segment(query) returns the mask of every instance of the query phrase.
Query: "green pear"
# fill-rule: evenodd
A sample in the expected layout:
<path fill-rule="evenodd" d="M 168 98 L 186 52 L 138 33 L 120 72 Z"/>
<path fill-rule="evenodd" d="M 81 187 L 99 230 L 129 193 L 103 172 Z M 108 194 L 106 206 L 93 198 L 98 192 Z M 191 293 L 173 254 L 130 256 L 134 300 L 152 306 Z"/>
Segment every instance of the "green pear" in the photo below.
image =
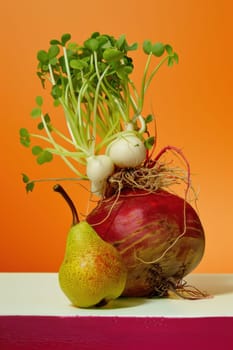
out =
<path fill-rule="evenodd" d="M 104 241 L 86 221 L 79 222 L 77 212 L 73 203 L 63 188 L 59 185 L 55 185 L 54 190 L 59 193 L 65 198 L 71 209 L 73 214 L 73 223 L 68 233 L 66 248 L 64 259 L 59 271 L 59 283 L 61 288 L 64 293 L 73 304 L 78 307 L 87 307 L 104 305 L 111 300 L 119 297 L 122 293 L 126 283 L 127 271 L 120 254 L 112 245 Z"/>

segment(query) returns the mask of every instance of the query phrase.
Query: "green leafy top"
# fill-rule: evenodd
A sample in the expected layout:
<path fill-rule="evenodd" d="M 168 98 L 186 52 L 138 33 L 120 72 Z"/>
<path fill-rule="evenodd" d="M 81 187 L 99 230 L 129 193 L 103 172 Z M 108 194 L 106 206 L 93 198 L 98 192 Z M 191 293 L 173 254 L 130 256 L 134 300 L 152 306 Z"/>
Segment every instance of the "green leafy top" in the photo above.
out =
<path fill-rule="evenodd" d="M 38 134 L 31 133 L 25 128 L 20 128 L 20 142 L 26 147 L 30 147 L 32 138 L 47 142 L 48 146 L 44 149 L 39 145 L 34 145 L 31 150 L 39 165 L 51 161 L 54 155 L 60 156 L 76 175 L 84 179 L 87 177 L 80 170 L 79 165 L 85 165 L 87 157 L 103 152 L 104 148 L 118 135 L 124 132 L 128 125 L 131 125 L 135 133 L 139 135 L 145 142 L 146 147 L 151 148 L 154 138 L 148 136 L 146 124 L 151 122 L 152 118 L 142 116 L 145 94 L 154 76 L 162 64 L 166 62 L 170 67 L 174 62 L 178 63 L 178 57 L 170 45 L 159 43 L 152 44 L 149 40 L 144 41 L 142 48 L 147 57 L 140 88 L 138 91 L 130 77 L 134 68 L 132 58 L 127 54 L 138 48 L 138 43 L 128 44 L 124 34 L 117 39 L 112 36 L 95 32 L 81 45 L 71 42 L 71 34 L 63 34 L 60 40 L 55 39 L 51 40 L 48 50 L 40 50 L 37 54 L 38 63 L 37 74 L 44 88 L 49 84 L 51 88 L 51 95 L 54 101 L 54 106 L 61 106 L 64 111 L 68 132 L 64 133 L 56 128 L 48 113 L 43 114 L 43 99 L 40 95 L 36 97 L 36 104 L 31 113 L 32 118 L 39 119 L 38 128 Z M 155 67 L 149 71 L 153 55 L 158 58 L 163 56 Z"/>

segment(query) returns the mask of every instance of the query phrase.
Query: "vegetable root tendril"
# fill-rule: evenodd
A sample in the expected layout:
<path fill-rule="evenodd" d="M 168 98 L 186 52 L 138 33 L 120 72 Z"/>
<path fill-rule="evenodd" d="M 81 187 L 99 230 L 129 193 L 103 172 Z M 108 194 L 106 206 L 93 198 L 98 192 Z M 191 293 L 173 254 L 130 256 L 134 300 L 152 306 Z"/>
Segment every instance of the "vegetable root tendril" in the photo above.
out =
<path fill-rule="evenodd" d="M 191 300 L 197 300 L 207 298 L 211 298 L 211 295 L 204 291 L 200 290 L 194 286 L 188 284 L 185 280 L 181 279 L 177 280 L 171 277 L 167 278 L 162 277 L 162 270 L 159 264 L 153 264 L 148 271 L 147 282 L 149 285 L 150 283 L 153 290 L 149 296 L 150 298 L 155 297 L 167 297 L 170 295 L 184 299 Z"/>
<path fill-rule="evenodd" d="M 115 193 L 125 188 L 136 189 L 141 189 L 150 192 L 155 192 L 160 189 L 168 188 L 173 185 L 178 185 L 182 183 L 186 183 L 185 199 L 187 199 L 188 192 L 191 187 L 190 172 L 190 167 L 188 162 L 181 150 L 173 146 L 167 146 L 161 150 L 154 160 L 150 160 L 146 161 L 144 165 L 134 168 L 122 168 L 115 171 L 113 175 L 108 178 L 108 181 L 105 187 L 105 198 L 109 197 Z M 184 169 L 178 166 L 170 166 L 170 162 L 162 162 L 160 159 L 166 151 L 172 151 L 182 159 L 185 163 L 187 169 Z"/>

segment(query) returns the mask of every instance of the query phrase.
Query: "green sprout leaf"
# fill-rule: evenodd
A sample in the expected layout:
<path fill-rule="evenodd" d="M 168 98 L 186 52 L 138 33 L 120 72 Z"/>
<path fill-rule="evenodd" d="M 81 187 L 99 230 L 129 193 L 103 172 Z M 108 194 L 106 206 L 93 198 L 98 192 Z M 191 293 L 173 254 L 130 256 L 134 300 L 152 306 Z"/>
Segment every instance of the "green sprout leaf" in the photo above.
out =
<path fill-rule="evenodd" d="M 33 146 L 32 149 L 32 154 L 36 156 L 37 158 L 37 163 L 40 165 L 44 164 L 44 163 L 52 161 L 53 157 L 52 153 L 45 149 L 44 151 L 41 146 Z"/>
<path fill-rule="evenodd" d="M 25 188 L 27 193 L 29 192 L 33 192 L 32 191 L 35 185 L 34 181 L 30 181 L 29 177 L 25 174 L 23 172 L 22 177 L 22 181 L 26 184 Z"/>
<path fill-rule="evenodd" d="M 165 47 L 165 49 L 169 55 L 172 55 L 173 51 L 173 49 L 170 45 L 166 44 Z"/>
<path fill-rule="evenodd" d="M 48 56 L 50 60 L 58 55 L 60 51 L 59 47 L 57 45 L 54 45 L 50 46 L 50 47 L 48 51 Z"/>
<path fill-rule="evenodd" d="M 78 44 L 74 42 L 70 42 L 67 47 L 70 51 L 77 51 L 79 46 L 78 45 Z"/>
<path fill-rule="evenodd" d="M 116 44 L 117 48 L 121 50 L 126 52 L 128 51 L 132 51 L 137 49 L 138 47 L 138 43 L 134 43 L 130 45 L 127 44 L 129 43 L 127 43 L 125 35 L 121 35 L 117 41 L 116 40 Z"/>
<path fill-rule="evenodd" d="M 37 58 L 42 65 L 47 64 L 49 61 L 49 56 L 47 52 L 43 50 L 40 50 L 37 54 Z"/>
<path fill-rule="evenodd" d="M 53 107 L 57 107 L 61 104 L 60 103 L 59 99 L 55 99 L 53 105 L 55 106 Z"/>
<path fill-rule="evenodd" d="M 35 108 L 31 111 L 31 117 L 35 118 L 40 117 L 42 112 L 41 109 L 42 108 L 37 107 Z"/>
<path fill-rule="evenodd" d="M 28 182 L 26 185 L 26 190 L 27 194 L 28 192 L 32 192 L 35 186 L 35 183 L 33 182 Z"/>
<path fill-rule="evenodd" d="M 169 56 L 168 59 L 168 66 L 171 67 L 173 66 L 174 62 L 174 60 L 172 56 Z"/>
<path fill-rule="evenodd" d="M 44 152 L 44 162 L 48 162 L 52 161 L 53 157 L 52 153 L 46 150 Z"/>
<path fill-rule="evenodd" d="M 44 126 L 43 122 L 40 122 L 37 126 L 38 130 L 43 130 L 44 128 Z"/>
<path fill-rule="evenodd" d="M 111 41 L 110 41 L 109 37 L 104 35 L 101 35 L 97 37 L 97 39 L 99 43 L 99 48 L 106 49 L 112 47 Z"/>
<path fill-rule="evenodd" d="M 59 40 L 55 39 L 51 39 L 53 40 L 50 40 L 50 45 L 62 45 L 62 44 Z"/>
<path fill-rule="evenodd" d="M 173 58 L 176 64 L 177 63 L 178 65 L 179 59 L 178 54 L 176 53 L 174 53 L 173 56 Z"/>
<path fill-rule="evenodd" d="M 41 96 L 37 96 L 35 100 L 36 100 L 36 103 L 38 107 L 41 107 L 43 104 L 43 98 Z"/>
<path fill-rule="evenodd" d="M 88 67 L 88 63 L 87 62 L 83 60 L 74 59 L 70 61 L 70 67 L 76 69 L 81 70 Z"/>
<path fill-rule="evenodd" d="M 52 89 L 51 93 L 54 99 L 59 99 L 62 95 L 62 90 L 59 86 L 55 85 L 54 85 Z"/>
<path fill-rule="evenodd" d="M 40 165 L 44 164 L 44 163 L 52 161 L 53 157 L 52 153 L 48 152 L 50 151 L 44 150 L 40 153 L 39 154 L 37 158 L 37 163 Z"/>
<path fill-rule="evenodd" d="M 137 49 L 138 47 L 138 43 L 134 42 L 136 43 L 134 43 L 129 46 L 127 44 L 127 51 L 133 51 Z"/>
<path fill-rule="evenodd" d="M 154 56 L 158 57 L 162 56 L 165 50 L 165 46 L 161 43 L 159 42 L 155 44 L 152 47 L 152 52 Z"/>
<path fill-rule="evenodd" d="M 149 54 L 152 52 L 152 45 L 151 41 L 147 40 L 146 39 L 143 43 L 143 49 L 144 53 Z"/>
<path fill-rule="evenodd" d="M 38 155 L 43 152 L 43 149 L 39 146 L 33 146 L 32 149 L 32 154 L 34 155 Z"/>
<path fill-rule="evenodd" d="M 108 48 L 110 49 L 106 49 L 103 54 L 103 58 L 108 62 L 111 62 L 118 61 L 122 58 L 124 57 L 124 53 L 119 50 L 115 48 Z"/>
<path fill-rule="evenodd" d="M 124 66 L 119 68 L 118 68 L 116 72 L 119 78 L 124 79 L 126 79 L 131 72 L 132 74 L 133 68 L 134 67 L 128 66 Z"/>
<path fill-rule="evenodd" d="M 71 39 L 71 35 L 68 33 L 67 33 L 63 35 L 62 34 L 61 41 L 62 46 L 65 46 L 67 42 Z"/>
<path fill-rule="evenodd" d="M 168 58 L 168 65 L 169 67 L 173 66 L 174 63 L 177 63 L 178 65 L 179 59 L 178 54 L 176 53 L 172 53 Z"/>
<path fill-rule="evenodd" d="M 25 128 L 21 128 L 19 132 L 21 137 L 25 137 L 29 136 L 29 133 L 27 129 Z"/>
<path fill-rule="evenodd" d="M 98 32 L 93 32 L 91 36 L 91 38 L 96 38 L 100 36 L 100 33 Z"/>
<path fill-rule="evenodd" d="M 28 148 L 30 145 L 30 135 L 27 129 L 26 128 L 22 128 L 19 130 L 20 138 L 20 142 L 23 146 Z"/>
<path fill-rule="evenodd" d="M 30 181 L 28 176 L 27 175 L 23 173 L 22 175 L 22 179 L 24 183 L 28 183 Z"/>
<path fill-rule="evenodd" d="M 149 138 L 145 140 L 144 144 L 146 148 L 147 149 L 151 149 L 155 142 L 155 137 L 153 136 L 151 137 L 149 137 Z"/>
<path fill-rule="evenodd" d="M 116 44 L 119 49 L 122 49 L 125 43 L 126 39 L 125 35 L 121 35 L 117 41 Z"/>
<path fill-rule="evenodd" d="M 49 64 L 45 64 L 41 66 L 42 71 L 44 72 L 48 72 L 49 70 Z"/>
<path fill-rule="evenodd" d="M 44 120 L 46 124 L 49 131 L 51 132 L 52 130 L 51 120 L 49 115 L 47 112 L 44 116 Z M 39 123 L 38 125 L 38 129 L 40 126 L 41 130 L 45 127 L 44 126 L 43 121 L 42 123 Z"/>
<path fill-rule="evenodd" d="M 50 65 L 55 66 L 56 65 L 58 61 L 57 57 L 53 57 L 55 58 L 51 58 L 49 61 Z"/>
<path fill-rule="evenodd" d="M 99 42 L 98 40 L 94 38 L 91 38 L 87 40 L 84 43 L 84 47 L 92 51 L 97 51 L 99 47 Z"/>
<path fill-rule="evenodd" d="M 37 72 L 37 75 L 41 82 L 43 88 L 45 88 L 45 81 L 44 74 L 41 72 Z"/>
<path fill-rule="evenodd" d="M 145 123 L 147 124 L 153 121 L 153 116 L 154 115 L 150 114 L 145 118 Z"/>
<path fill-rule="evenodd" d="M 49 124 L 51 120 L 49 115 L 47 112 L 44 117 L 44 119 L 47 125 L 48 124 Z"/>

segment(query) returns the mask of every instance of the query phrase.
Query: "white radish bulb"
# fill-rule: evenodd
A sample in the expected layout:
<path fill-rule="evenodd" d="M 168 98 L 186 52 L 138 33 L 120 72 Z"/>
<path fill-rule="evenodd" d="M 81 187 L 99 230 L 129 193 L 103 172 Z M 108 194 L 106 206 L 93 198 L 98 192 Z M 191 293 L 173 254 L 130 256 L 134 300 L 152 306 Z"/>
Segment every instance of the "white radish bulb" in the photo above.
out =
<path fill-rule="evenodd" d="M 87 158 L 87 165 L 86 172 L 88 177 L 91 181 L 96 182 L 96 183 L 104 180 L 113 173 L 114 169 L 114 165 L 112 159 L 107 155 L 95 155 L 97 156 L 92 156 Z"/>
<path fill-rule="evenodd" d="M 97 196 L 101 197 L 101 195 L 102 197 L 104 192 L 105 186 L 105 182 L 106 184 L 105 180 L 101 181 L 91 181 L 91 192 Z"/>
<path fill-rule="evenodd" d="M 120 137 L 113 141 L 108 147 L 107 153 L 113 161 L 115 165 L 121 168 L 131 168 L 139 166 L 146 158 L 146 149 L 143 142 L 136 136 L 131 134 L 131 135 L 126 134 Z"/>

